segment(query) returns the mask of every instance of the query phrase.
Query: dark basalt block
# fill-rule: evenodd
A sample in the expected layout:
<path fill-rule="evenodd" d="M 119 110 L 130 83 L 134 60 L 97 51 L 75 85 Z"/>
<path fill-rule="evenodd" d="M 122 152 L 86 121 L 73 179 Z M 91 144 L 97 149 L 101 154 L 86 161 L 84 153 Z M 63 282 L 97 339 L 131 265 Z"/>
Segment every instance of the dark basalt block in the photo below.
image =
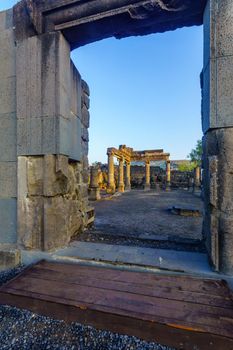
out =
<path fill-rule="evenodd" d="M 192 217 L 198 217 L 202 216 L 201 212 L 197 209 L 191 208 L 185 208 L 174 206 L 171 208 L 169 208 L 169 210 L 172 214 L 176 215 Z"/>

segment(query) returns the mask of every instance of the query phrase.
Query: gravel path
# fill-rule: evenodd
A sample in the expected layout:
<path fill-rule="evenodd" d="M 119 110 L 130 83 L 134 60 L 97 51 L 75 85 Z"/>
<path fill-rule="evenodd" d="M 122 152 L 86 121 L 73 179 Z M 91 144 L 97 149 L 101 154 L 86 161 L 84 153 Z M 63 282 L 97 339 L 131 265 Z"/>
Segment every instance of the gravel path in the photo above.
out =
<path fill-rule="evenodd" d="M 176 350 L 159 344 L 144 342 L 135 337 L 124 336 L 106 331 L 99 331 L 91 327 L 84 326 L 77 323 L 66 324 L 62 321 L 53 320 L 47 317 L 40 316 L 28 311 L 6 306 L 0 306 L 0 346 L 1 350 L 74 350 Z M 0 274 L 0 285 L 14 277 L 22 270 L 23 266 Z"/>
<path fill-rule="evenodd" d="M 25 266 L 21 265 L 17 267 L 10 270 L 4 271 L 0 271 L 0 286 L 10 280 L 15 277 L 20 273 L 23 271 L 24 267 Z"/>

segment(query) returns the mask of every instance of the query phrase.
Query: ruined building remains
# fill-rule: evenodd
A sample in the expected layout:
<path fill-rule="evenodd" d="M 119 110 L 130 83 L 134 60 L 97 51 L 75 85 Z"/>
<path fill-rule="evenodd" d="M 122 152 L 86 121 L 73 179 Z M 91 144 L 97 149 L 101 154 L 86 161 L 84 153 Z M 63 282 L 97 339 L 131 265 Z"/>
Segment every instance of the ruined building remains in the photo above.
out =
<path fill-rule="evenodd" d="M 0 119 L 0 240 L 2 251 L 9 252 L 25 249 L 50 250 L 64 245 L 85 226 L 88 211 L 87 192 L 88 145 L 89 107 L 89 90 L 87 85 L 81 78 L 70 58 L 70 52 L 83 45 L 113 36 L 117 38 L 163 32 L 183 27 L 204 24 L 204 57 L 202 77 L 202 115 L 204 155 L 203 163 L 204 167 L 203 176 L 205 207 L 204 234 L 210 260 L 216 270 L 233 275 L 233 98 L 232 77 L 233 43 L 233 0 L 116 0 L 88 0 L 84 1 L 62 0 L 21 0 L 12 10 L 0 12 Z"/>

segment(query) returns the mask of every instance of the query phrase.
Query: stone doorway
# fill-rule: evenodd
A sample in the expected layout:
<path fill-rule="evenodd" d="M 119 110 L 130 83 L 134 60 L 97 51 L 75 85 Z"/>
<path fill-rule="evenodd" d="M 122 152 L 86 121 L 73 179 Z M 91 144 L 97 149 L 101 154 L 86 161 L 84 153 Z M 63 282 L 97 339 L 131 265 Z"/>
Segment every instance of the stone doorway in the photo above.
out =
<path fill-rule="evenodd" d="M 203 123 L 205 211 L 204 229 L 209 257 L 216 270 L 229 274 L 233 273 L 232 193 L 233 189 L 232 166 L 232 113 L 233 109 L 232 102 L 231 74 L 232 46 L 227 38 L 232 37 L 232 1 L 212 0 L 201 0 L 197 2 L 171 1 L 167 4 L 163 1 L 137 1 L 123 0 L 110 2 L 103 0 L 95 1 L 92 5 L 68 0 L 59 0 L 55 2 L 22 0 L 11 10 L 1 14 L 1 36 L 3 57 L 10 57 L 9 66 L 0 71 L 5 93 L 1 97 L 3 114 L 12 114 L 12 123 L 9 129 L 11 134 L 15 135 L 12 151 L 4 162 L 8 163 L 9 170 L 4 169 L 1 196 L 1 214 L 11 209 L 11 216 L 2 215 L 1 220 L 7 229 L 2 234 L 1 243 L 19 249 L 35 249 L 50 250 L 70 240 L 73 230 L 77 233 L 77 225 L 85 226 L 86 210 L 79 207 L 86 197 L 87 187 L 85 176 L 79 176 L 85 169 L 85 162 L 78 151 L 85 150 L 85 134 L 79 132 L 88 121 L 87 100 L 88 90 L 70 61 L 70 51 L 91 42 L 113 36 L 117 38 L 161 32 L 185 26 L 204 24 L 204 62 L 202 78 L 202 109 Z M 75 213 L 77 209 L 84 220 L 81 224 L 68 218 L 51 230 L 48 223 L 61 217 L 61 213 L 71 208 Z M 5 194 L 5 189 L 9 181 L 10 174 L 10 190 Z M 72 99 L 74 92 L 79 98 L 79 103 Z M 38 166 L 42 173 L 34 170 L 40 160 L 42 165 Z"/>

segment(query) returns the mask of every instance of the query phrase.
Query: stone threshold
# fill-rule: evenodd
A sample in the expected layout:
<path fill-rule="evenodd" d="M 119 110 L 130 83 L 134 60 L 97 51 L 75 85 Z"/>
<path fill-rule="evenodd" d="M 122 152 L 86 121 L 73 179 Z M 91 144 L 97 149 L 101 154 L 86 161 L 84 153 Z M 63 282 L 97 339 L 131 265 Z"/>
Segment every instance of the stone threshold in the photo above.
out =
<path fill-rule="evenodd" d="M 221 278 L 226 280 L 233 290 L 233 278 L 213 271 L 208 262 L 207 254 L 201 253 L 180 251 L 161 249 L 138 247 L 132 247 L 120 245 L 114 245 L 101 243 L 81 242 L 74 241 L 70 246 L 50 253 L 37 251 L 22 251 L 22 263 L 28 265 L 35 263 L 43 259 L 54 261 L 68 262 L 77 264 L 93 266 L 109 267 L 119 269 L 124 269 L 132 271 L 148 271 L 156 273 L 184 274 L 197 276 L 201 276 L 207 278 Z"/>

